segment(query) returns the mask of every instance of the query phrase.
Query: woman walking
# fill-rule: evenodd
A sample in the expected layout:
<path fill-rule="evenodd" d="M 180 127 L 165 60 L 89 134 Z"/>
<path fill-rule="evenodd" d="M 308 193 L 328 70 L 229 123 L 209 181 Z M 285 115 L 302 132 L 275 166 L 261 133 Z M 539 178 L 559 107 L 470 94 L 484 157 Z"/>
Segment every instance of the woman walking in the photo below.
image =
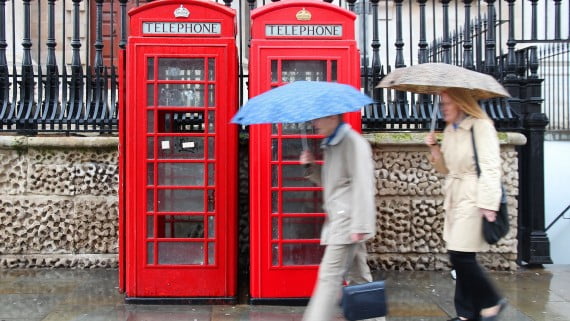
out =
<path fill-rule="evenodd" d="M 484 240 L 482 232 L 482 216 L 489 221 L 495 221 L 501 195 L 501 165 L 499 144 L 496 131 L 492 122 L 467 90 L 459 89 L 448 89 L 440 94 L 442 111 L 446 126 L 443 133 L 443 139 L 440 147 L 433 132 L 425 136 L 425 143 L 430 147 L 431 161 L 436 170 L 446 175 L 444 194 L 445 221 L 443 234 L 452 267 L 456 272 L 456 284 L 454 300 L 457 316 L 449 321 L 464 320 L 497 321 L 499 314 L 506 305 L 506 301 L 501 297 L 476 259 L 476 253 L 489 250 L 489 246 Z M 478 177 L 474 155 L 474 148 L 476 148 L 481 175 Z M 475 140 L 476 146 L 472 145 Z"/>

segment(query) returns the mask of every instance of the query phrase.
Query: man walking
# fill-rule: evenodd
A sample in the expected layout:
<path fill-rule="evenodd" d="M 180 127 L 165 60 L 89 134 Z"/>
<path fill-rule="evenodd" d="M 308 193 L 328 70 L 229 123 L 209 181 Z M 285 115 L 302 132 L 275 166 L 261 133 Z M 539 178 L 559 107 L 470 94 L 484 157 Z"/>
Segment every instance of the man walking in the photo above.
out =
<path fill-rule="evenodd" d="M 327 245 L 319 267 L 318 279 L 311 299 L 303 317 L 303 321 L 327 321 L 332 319 L 338 307 L 343 280 L 346 279 L 350 284 L 369 283 L 372 279 L 367 262 L 367 253 L 364 241 L 374 237 L 376 213 L 374 197 L 375 193 L 374 167 L 370 145 L 363 137 L 342 120 L 342 115 L 332 115 L 311 121 L 317 133 L 326 136 L 321 145 L 323 149 L 324 161 L 322 168 L 315 164 L 313 155 L 308 151 L 302 151 L 300 162 L 308 166 L 306 177 L 323 187 L 324 208 L 327 215 L 321 231 L 321 244 Z M 345 277 L 346 268 L 350 269 Z"/>

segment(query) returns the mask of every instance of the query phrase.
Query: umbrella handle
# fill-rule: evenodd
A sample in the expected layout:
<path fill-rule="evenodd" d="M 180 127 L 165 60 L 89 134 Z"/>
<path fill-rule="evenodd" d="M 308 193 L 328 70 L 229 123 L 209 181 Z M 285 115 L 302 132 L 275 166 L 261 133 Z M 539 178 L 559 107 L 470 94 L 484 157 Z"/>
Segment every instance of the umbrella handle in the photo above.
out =
<path fill-rule="evenodd" d="M 303 136 L 301 137 L 302 141 L 303 150 L 309 150 L 306 134 L 305 127 L 304 123 L 302 126 L 302 128 Z M 307 169 L 311 167 L 311 164 L 304 164 L 304 168 Z"/>
<path fill-rule="evenodd" d="M 433 102 L 433 106 L 432 110 L 431 115 L 430 132 L 434 132 L 437 119 L 437 112 L 439 108 L 439 97 L 437 94 Z"/>
<path fill-rule="evenodd" d="M 308 146 L 306 129 L 305 124 L 307 123 L 302 123 L 301 126 L 301 132 L 302 136 L 301 137 L 302 143 L 302 147 L 303 151 L 307 150 L 307 151 L 309 150 L 309 146 Z M 309 169 L 311 166 L 311 164 L 303 164 L 303 166 L 305 169 Z"/>
<path fill-rule="evenodd" d="M 307 135 L 306 130 L 305 123 L 302 123 L 301 126 L 301 131 L 302 137 L 301 135 L 302 145 L 302 149 L 305 150 L 309 150 L 307 139 Z"/>

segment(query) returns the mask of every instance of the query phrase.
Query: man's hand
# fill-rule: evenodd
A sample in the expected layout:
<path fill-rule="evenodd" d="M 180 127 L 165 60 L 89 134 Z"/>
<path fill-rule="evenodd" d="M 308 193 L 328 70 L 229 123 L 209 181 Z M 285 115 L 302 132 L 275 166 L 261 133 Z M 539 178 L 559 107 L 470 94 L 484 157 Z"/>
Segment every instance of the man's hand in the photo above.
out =
<path fill-rule="evenodd" d="M 314 163 L 315 159 L 313 154 L 308 150 L 303 150 L 303 151 L 300 156 L 300 163 L 304 165 L 309 165 L 313 163 Z"/>
<path fill-rule="evenodd" d="M 354 243 L 360 242 L 360 241 L 364 240 L 366 233 L 352 233 L 351 236 L 351 241 Z"/>

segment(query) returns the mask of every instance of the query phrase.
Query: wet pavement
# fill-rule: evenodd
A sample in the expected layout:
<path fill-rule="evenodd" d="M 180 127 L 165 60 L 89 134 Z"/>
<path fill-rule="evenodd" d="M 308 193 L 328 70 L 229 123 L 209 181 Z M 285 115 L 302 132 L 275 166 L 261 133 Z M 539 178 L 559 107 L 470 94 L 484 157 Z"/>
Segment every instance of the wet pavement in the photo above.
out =
<path fill-rule="evenodd" d="M 147 321 L 244 321 L 248 320 L 265 321 L 300 321 L 304 307 L 252 305 L 137 305 L 125 303 L 123 294 L 118 292 L 118 270 L 95 269 L 91 270 L 43 269 L 28 269 L 24 270 L 0 270 L 0 321 Z M 522 268 L 516 272 L 496 272 L 490 273 L 497 286 L 510 303 L 501 317 L 503 321 L 570 321 L 570 265 L 552 265 L 544 268 L 528 269 Z M 389 314 L 385 320 L 392 321 L 421 320 L 425 321 L 446 320 L 454 315 L 453 300 L 453 281 L 448 272 L 409 272 L 391 271 L 386 273 Z M 339 315 L 336 320 L 345 320 Z"/>

